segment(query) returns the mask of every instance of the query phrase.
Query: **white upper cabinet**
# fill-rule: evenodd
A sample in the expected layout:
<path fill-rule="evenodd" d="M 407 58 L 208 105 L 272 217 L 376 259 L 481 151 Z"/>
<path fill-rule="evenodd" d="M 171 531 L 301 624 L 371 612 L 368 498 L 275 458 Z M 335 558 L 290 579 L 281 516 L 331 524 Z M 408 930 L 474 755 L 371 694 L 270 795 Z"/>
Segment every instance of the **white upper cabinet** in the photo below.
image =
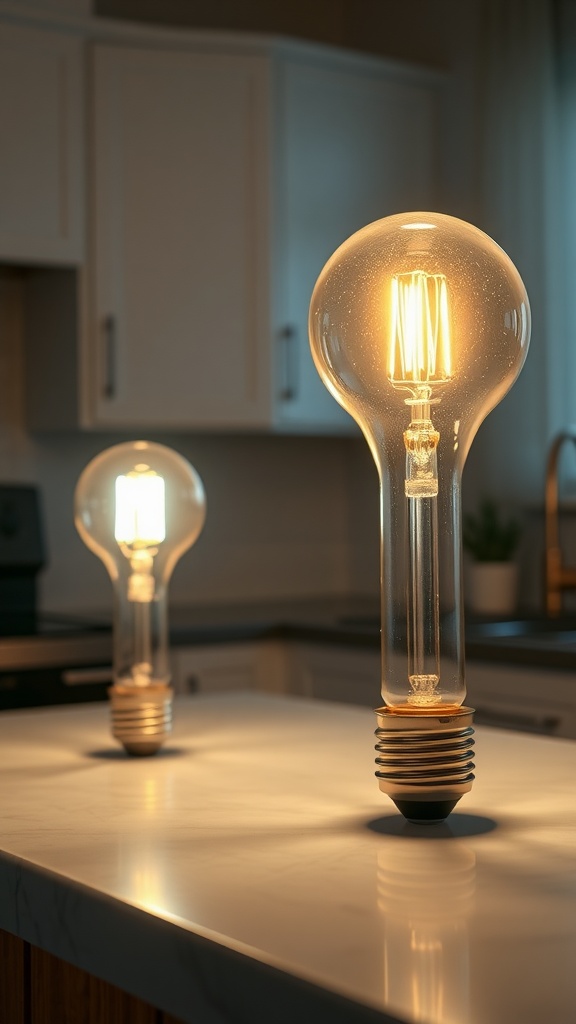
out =
<path fill-rule="evenodd" d="M 436 94 L 430 82 L 381 62 L 299 44 L 285 44 L 262 53 L 202 52 L 95 44 L 92 65 L 93 188 L 91 214 L 93 250 L 88 272 L 88 311 L 84 377 L 90 382 L 84 419 L 88 426 L 107 428 L 204 429 L 264 429 L 281 431 L 346 432 L 356 428 L 321 383 L 309 352 L 307 317 L 312 288 L 328 256 L 351 233 L 372 220 L 403 209 L 429 207 L 434 193 Z"/>
<path fill-rule="evenodd" d="M 263 345 L 267 330 L 268 265 L 266 259 L 266 130 L 267 62 L 262 58 L 140 49 L 115 46 L 96 46 L 93 55 L 93 262 L 89 270 L 89 341 L 90 377 L 98 387 L 92 395 L 92 414 L 97 425 L 222 428 L 259 426 L 266 421 L 267 369 Z"/>
<path fill-rule="evenodd" d="M 275 177 L 276 193 L 275 249 L 277 284 L 277 380 L 274 424 L 285 429 L 350 429 L 351 421 L 326 390 L 313 365 L 309 349 L 307 320 L 311 294 L 321 269 L 338 246 L 355 231 L 373 221 L 393 213 L 434 207 L 437 142 L 437 91 L 428 79 L 392 70 L 384 63 L 340 56 L 336 59 L 316 63 L 303 59 L 285 59 L 280 62 L 277 106 L 280 129 L 279 156 Z"/>
<path fill-rule="evenodd" d="M 73 426 L 99 430 L 247 430 L 312 433 L 349 433 L 358 429 L 324 387 L 313 364 L 308 341 L 308 310 L 314 284 L 329 255 L 354 231 L 391 212 L 435 207 L 439 75 L 328 47 L 239 35 L 139 32 L 107 25 L 87 40 L 88 238 L 86 261 L 77 278 L 31 277 L 28 353 L 31 424 L 36 429 Z M 52 372 L 55 365 L 68 367 L 68 376 Z M 57 308 L 66 322 L 58 324 Z M 50 358 L 45 347 L 50 332 Z"/>
<path fill-rule="evenodd" d="M 79 264 L 84 256 L 83 234 L 84 212 L 83 181 L 84 172 L 82 40 L 60 32 L 2 23 L 0 27 L 0 261 L 17 263 Z"/>

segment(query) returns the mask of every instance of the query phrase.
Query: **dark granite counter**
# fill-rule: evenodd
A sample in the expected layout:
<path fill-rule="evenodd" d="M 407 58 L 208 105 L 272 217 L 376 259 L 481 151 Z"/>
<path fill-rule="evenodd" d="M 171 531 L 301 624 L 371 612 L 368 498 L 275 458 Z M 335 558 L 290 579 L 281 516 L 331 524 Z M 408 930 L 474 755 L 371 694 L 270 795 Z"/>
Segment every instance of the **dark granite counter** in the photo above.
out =
<path fill-rule="evenodd" d="M 176 647 L 249 642 L 273 639 L 335 645 L 378 650 L 380 643 L 379 599 L 375 597 L 332 597 L 327 597 L 183 607 L 171 607 L 169 616 L 171 644 Z M 538 666 L 567 670 L 576 670 L 576 618 L 549 620 L 533 616 L 524 616 L 505 621 L 488 621 L 466 616 L 466 653 L 468 659 L 488 662 Z M 55 671 L 68 667 L 111 664 L 111 632 L 109 612 L 84 623 L 79 618 L 73 629 L 68 627 L 33 636 L 0 637 L 0 691 L 9 687 L 15 673 L 34 673 L 51 668 Z"/>
<path fill-rule="evenodd" d="M 529 615 L 508 620 L 482 621 L 471 620 L 466 625 L 466 654 L 468 659 L 488 662 L 527 665 L 576 671 L 576 617 L 550 619 Z"/>
<path fill-rule="evenodd" d="M 380 644 L 379 598 L 356 597 L 340 598 L 331 597 L 245 605 L 215 606 L 210 608 L 174 609 L 171 614 L 171 637 L 174 645 L 250 641 L 271 638 L 377 649 Z M 486 620 L 466 615 L 466 655 L 468 659 L 500 663 L 537 665 L 551 668 L 576 669 L 576 617 L 552 620 L 532 615 L 524 615 L 505 620 Z"/>

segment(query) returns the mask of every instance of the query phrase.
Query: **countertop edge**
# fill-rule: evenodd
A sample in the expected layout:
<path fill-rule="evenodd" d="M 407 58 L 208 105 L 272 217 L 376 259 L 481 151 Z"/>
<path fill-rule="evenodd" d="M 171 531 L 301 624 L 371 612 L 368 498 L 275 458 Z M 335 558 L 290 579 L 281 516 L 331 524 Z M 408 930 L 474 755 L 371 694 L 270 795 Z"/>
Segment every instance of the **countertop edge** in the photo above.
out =
<path fill-rule="evenodd" d="M 0 928 L 53 955 L 190 1024 L 200 1019 L 213 1023 L 248 1024 L 253 1020 L 273 1019 L 276 1024 L 312 1021 L 316 1024 L 404 1024 L 398 1018 L 324 989 L 309 981 L 171 921 L 6 852 L 0 850 L 0 886 L 4 894 L 0 907 Z"/>

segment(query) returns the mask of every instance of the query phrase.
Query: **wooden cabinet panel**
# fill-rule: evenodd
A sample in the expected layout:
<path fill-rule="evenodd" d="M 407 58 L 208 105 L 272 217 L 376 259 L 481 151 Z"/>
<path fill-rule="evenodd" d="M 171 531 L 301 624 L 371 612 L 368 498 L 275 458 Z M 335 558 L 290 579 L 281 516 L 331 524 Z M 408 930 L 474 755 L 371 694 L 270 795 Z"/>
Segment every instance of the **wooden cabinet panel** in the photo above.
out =
<path fill-rule="evenodd" d="M 101 980 L 35 947 L 31 947 L 31 1024 L 112 1024 L 158 1024 L 157 1011 L 140 1000 Z"/>
<path fill-rule="evenodd" d="M 141 1000 L 38 948 L 7 932 L 0 929 L 0 1024 L 184 1024 L 181 1020 L 154 1008 Z"/>
<path fill-rule="evenodd" d="M 25 960 L 28 951 L 25 943 L 20 939 L 0 929 L 0 1020 L 1 1024 L 29 1024 L 29 1019 L 26 1011 L 25 988 L 26 965 Z"/>

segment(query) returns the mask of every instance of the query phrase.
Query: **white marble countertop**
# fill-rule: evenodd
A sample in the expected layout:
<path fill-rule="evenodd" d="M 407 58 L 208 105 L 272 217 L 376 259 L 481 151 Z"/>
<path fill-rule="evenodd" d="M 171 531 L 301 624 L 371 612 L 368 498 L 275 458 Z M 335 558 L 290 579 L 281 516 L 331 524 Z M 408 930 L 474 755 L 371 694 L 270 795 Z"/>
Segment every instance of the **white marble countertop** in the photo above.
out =
<path fill-rule="evenodd" d="M 275 1024 L 404 1021 L 434 1024 L 568 1024 L 576 1008 L 576 743 L 485 729 L 477 729 L 477 780 L 444 826 L 410 827 L 380 792 L 374 777 L 373 714 L 361 708 L 253 694 L 179 698 L 173 740 L 155 759 L 129 759 L 112 743 L 106 704 L 0 714 L 0 926 L 186 1020 L 214 1024 L 267 1020 Z"/>

